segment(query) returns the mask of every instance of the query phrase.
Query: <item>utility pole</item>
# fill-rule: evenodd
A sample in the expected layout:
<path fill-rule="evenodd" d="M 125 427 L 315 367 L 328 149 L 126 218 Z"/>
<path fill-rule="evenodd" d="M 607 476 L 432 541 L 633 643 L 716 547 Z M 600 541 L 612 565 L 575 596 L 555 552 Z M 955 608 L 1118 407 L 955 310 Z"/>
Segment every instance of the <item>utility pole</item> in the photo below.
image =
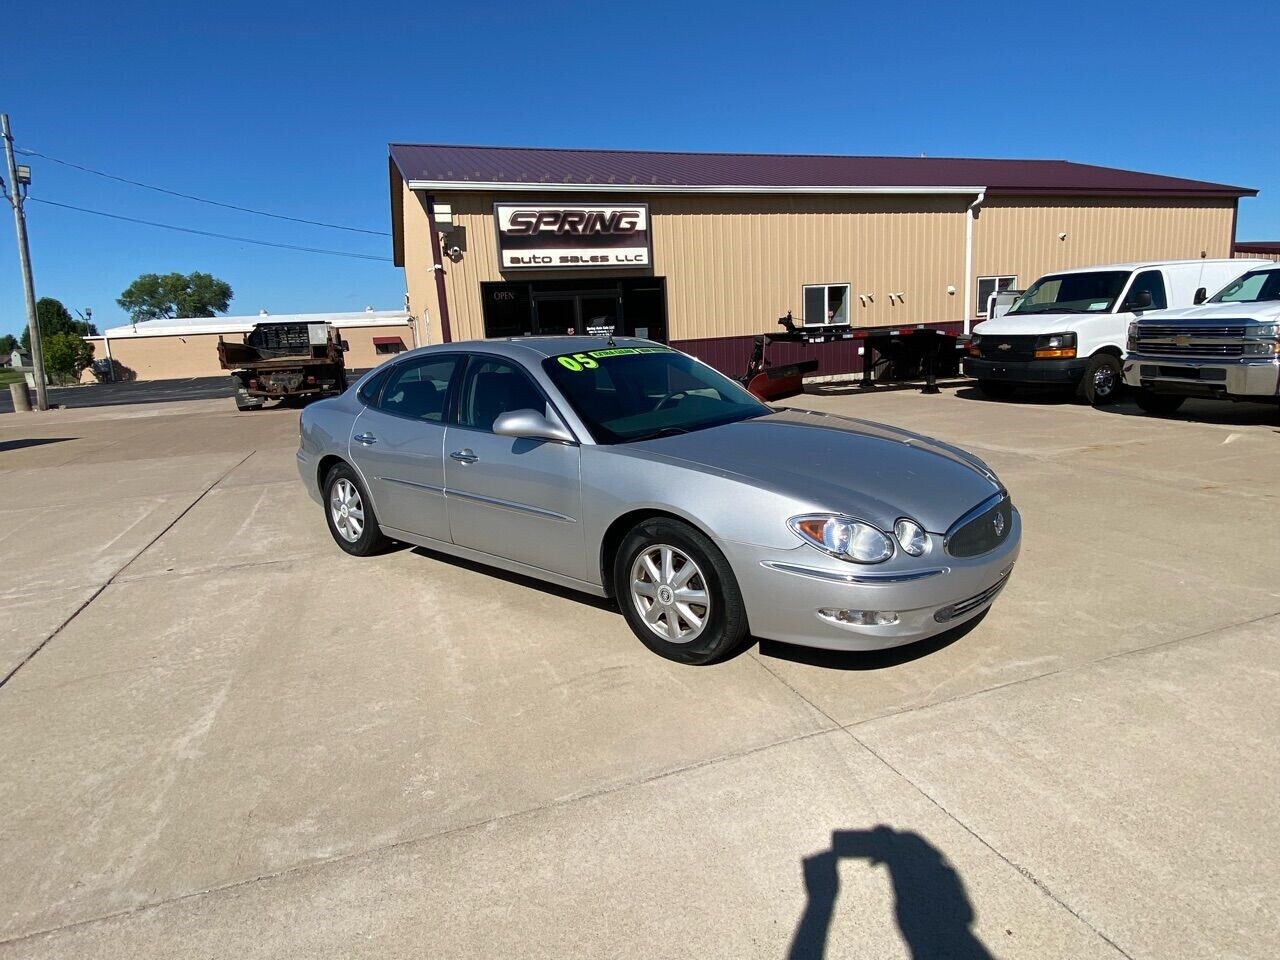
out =
<path fill-rule="evenodd" d="M 21 177 L 15 161 L 8 114 L 0 114 L 0 133 L 3 137 L 8 171 L 8 198 L 14 213 L 20 264 L 23 275 L 28 327 L 30 334 L 31 354 L 37 398 L 37 409 L 42 411 L 48 410 L 48 402 L 40 332 L 39 328 L 23 204 L 30 179 L 29 168 L 25 168 Z"/>

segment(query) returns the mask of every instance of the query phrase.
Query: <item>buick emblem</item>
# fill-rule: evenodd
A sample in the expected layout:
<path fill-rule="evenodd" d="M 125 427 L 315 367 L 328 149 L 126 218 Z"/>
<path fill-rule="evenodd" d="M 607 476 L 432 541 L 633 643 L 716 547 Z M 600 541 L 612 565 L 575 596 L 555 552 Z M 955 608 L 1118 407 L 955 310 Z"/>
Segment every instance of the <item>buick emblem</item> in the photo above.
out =
<path fill-rule="evenodd" d="M 997 349 L 1004 351 L 1007 351 L 1013 348 L 1010 343 L 1002 343 L 997 346 Z"/>
<path fill-rule="evenodd" d="M 993 525 L 997 538 L 1002 537 L 1004 533 L 1006 524 L 1003 514 L 997 513 L 993 520 Z"/>

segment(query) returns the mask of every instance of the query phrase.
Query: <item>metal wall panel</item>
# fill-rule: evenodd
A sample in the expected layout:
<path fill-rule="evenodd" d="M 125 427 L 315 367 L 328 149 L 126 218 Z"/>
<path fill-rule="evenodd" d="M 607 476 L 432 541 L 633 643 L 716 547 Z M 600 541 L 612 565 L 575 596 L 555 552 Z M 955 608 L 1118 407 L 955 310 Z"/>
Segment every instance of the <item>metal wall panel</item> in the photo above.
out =
<path fill-rule="evenodd" d="M 975 276 L 1017 276 L 1017 285 L 1023 288 L 1039 277 L 1052 271 L 1114 262 L 1185 259 L 1231 257 L 1234 203 L 1233 198 L 1197 199 L 1132 198 L 1114 199 L 1031 197 L 999 197 L 987 201 L 974 224 L 974 262 Z"/>
<path fill-rule="evenodd" d="M 802 287 L 810 283 L 851 283 L 851 320 L 862 327 L 959 319 L 962 308 L 965 206 L 971 198 L 926 196 L 649 196 L 634 198 L 649 203 L 652 223 L 654 275 L 667 277 L 668 331 L 672 341 L 747 335 L 776 329 L 776 319 L 791 309 L 798 317 L 803 311 Z M 466 241 L 460 261 L 444 263 L 453 337 L 459 339 L 483 336 L 480 282 L 516 279 L 515 271 L 504 276 L 498 269 L 492 194 L 451 194 L 447 198 Z M 628 271 L 521 271 L 519 279 L 574 279 L 635 275 Z M 555 195 L 540 202 L 558 205 L 573 204 L 576 195 Z M 902 302 L 890 302 L 890 292 L 903 294 Z M 415 267 L 406 242 L 408 271 Z M 873 295 L 864 306 L 857 294 Z M 947 294 L 948 283 L 957 287 L 956 295 Z M 582 195 L 579 202 L 601 198 Z"/>

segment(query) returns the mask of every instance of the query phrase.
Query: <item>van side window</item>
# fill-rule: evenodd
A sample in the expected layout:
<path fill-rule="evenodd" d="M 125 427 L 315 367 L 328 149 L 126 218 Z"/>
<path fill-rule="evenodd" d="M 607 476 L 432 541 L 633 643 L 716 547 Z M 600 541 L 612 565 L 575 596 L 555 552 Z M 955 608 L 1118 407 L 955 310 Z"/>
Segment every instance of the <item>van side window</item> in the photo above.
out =
<path fill-rule="evenodd" d="M 1130 301 L 1139 293 L 1145 291 L 1151 294 L 1151 305 L 1150 309 L 1154 310 L 1167 308 L 1167 298 L 1162 274 L 1157 269 L 1138 274 L 1125 298 Z"/>

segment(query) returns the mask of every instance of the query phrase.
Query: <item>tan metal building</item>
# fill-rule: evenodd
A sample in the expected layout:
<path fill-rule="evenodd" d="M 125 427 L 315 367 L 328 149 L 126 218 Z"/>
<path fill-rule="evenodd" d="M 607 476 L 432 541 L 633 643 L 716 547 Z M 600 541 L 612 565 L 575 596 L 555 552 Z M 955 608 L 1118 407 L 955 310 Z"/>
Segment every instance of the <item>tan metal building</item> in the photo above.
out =
<path fill-rule="evenodd" d="M 1256 194 L 1252 189 L 1058 161 L 663 153 L 392 144 L 389 167 L 395 262 L 405 269 L 410 308 L 421 342 L 580 331 L 593 324 L 669 342 L 730 373 L 742 372 L 754 335 L 775 330 L 777 317 L 790 311 L 806 325 L 846 322 L 865 327 L 929 325 L 959 332 L 980 316 L 995 287 L 1022 286 L 1049 271 L 1106 262 L 1231 256 L 1238 198 Z M 857 347 L 823 348 L 823 372 L 858 369 Z M 796 357 L 816 348 L 793 347 Z"/>
<path fill-rule="evenodd" d="M 225 375 L 218 361 L 217 344 L 220 337 L 242 343 L 255 324 L 265 322 L 327 323 L 337 328 L 348 345 L 345 360 L 348 370 L 370 369 L 391 355 L 417 346 L 416 329 L 408 312 L 373 310 L 355 312 L 200 318 L 160 319 L 107 329 L 102 335 L 86 338 L 94 347 L 94 360 L 112 359 L 117 375 L 132 380 L 179 379 Z M 95 379 L 92 370 L 85 370 L 81 378 L 86 383 Z"/>
<path fill-rule="evenodd" d="M 1258 259 L 1267 259 L 1280 262 L 1280 242 L 1272 241 L 1237 241 L 1233 247 L 1233 256 L 1237 258 Z"/>

